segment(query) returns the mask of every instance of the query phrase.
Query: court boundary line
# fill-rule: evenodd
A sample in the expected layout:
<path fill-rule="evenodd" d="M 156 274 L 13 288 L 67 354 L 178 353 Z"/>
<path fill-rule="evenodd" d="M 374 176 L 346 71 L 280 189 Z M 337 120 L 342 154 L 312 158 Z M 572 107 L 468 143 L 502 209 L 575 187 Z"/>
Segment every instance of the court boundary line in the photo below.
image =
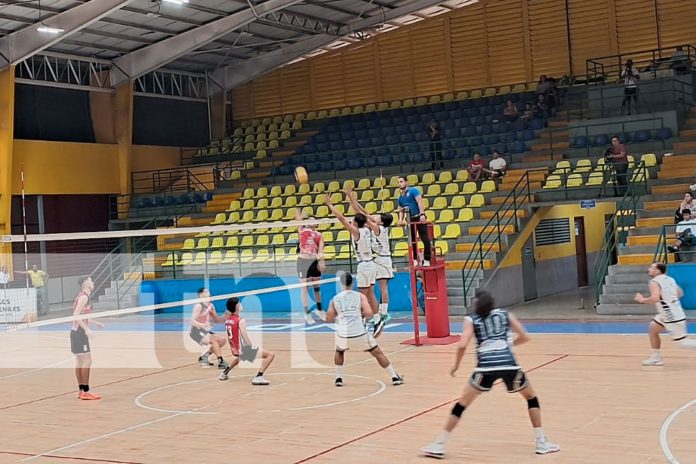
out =
<path fill-rule="evenodd" d="M 59 366 L 68 362 L 74 360 L 74 356 L 65 359 L 61 361 L 48 365 L 42 367 L 36 368 L 30 370 L 4 376 L 0 376 L 0 380 L 2 380 L 19 377 L 19 376 L 26 375 L 39 371 Z"/>
<path fill-rule="evenodd" d="M 84 461 L 100 463 L 119 464 L 146 464 L 138 461 L 130 461 L 114 460 L 98 458 L 88 458 L 84 457 L 68 456 L 50 455 L 46 454 L 41 457 L 68 460 Z M 20 456 L 32 456 L 31 453 L 24 452 L 4 451 L 0 451 L 0 454 Z"/>
<path fill-rule="evenodd" d="M 416 418 L 452 403 L 460 397 L 457 397 L 428 408 L 419 412 L 397 421 L 386 425 L 378 429 L 368 432 L 344 442 L 302 459 L 293 462 L 293 464 L 301 464 L 322 456 L 329 453 L 373 435 Z M 527 372 L 531 372 L 539 369 L 566 358 L 570 355 L 562 355 L 526 371 Z"/>
<path fill-rule="evenodd" d="M 670 464 L 680 464 L 680 463 L 672 452 L 668 442 L 668 435 L 669 429 L 675 419 L 684 412 L 696 404 L 696 398 L 684 404 L 671 413 L 664 421 L 660 429 L 659 438 L 661 449 L 664 455 Z"/>

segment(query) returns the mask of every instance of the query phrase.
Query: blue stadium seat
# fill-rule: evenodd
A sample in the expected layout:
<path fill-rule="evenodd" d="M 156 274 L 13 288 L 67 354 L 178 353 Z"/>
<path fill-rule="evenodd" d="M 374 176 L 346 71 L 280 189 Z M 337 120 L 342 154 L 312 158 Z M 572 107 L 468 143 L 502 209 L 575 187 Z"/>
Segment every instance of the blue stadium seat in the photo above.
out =
<path fill-rule="evenodd" d="M 654 140 L 660 140 L 658 141 L 670 139 L 672 136 L 672 132 L 670 128 L 668 127 L 662 127 L 664 128 L 660 128 L 655 131 Z"/>
<path fill-rule="evenodd" d="M 353 136 L 358 139 L 366 139 L 368 138 L 368 134 L 367 130 L 363 129 L 362 130 L 358 130 L 354 132 Z"/>
<path fill-rule="evenodd" d="M 520 132 L 518 131 L 523 131 L 527 129 L 527 124 L 525 121 L 519 120 L 515 122 L 514 126 L 514 130 Z"/>
<path fill-rule="evenodd" d="M 321 152 L 329 151 L 330 147 L 329 143 L 324 142 L 322 143 L 318 143 L 316 146 L 316 151 Z"/>
<path fill-rule="evenodd" d="M 148 197 L 143 197 L 139 199 L 137 206 L 139 208 L 147 208 L 154 207 L 154 202 L 152 198 Z"/>
<path fill-rule="evenodd" d="M 472 137 L 477 135 L 477 131 L 475 126 L 472 125 L 465 128 L 462 134 L 462 136 L 467 137 Z"/>
<path fill-rule="evenodd" d="M 480 137 L 473 137 L 468 140 L 468 146 L 472 147 L 476 147 L 482 145 L 483 143 L 483 139 Z"/>
<path fill-rule="evenodd" d="M 517 141 L 513 143 L 512 147 L 511 152 L 516 154 L 520 153 L 524 153 L 526 150 L 526 144 L 522 141 Z"/>
<path fill-rule="evenodd" d="M 320 134 L 316 134 L 313 138 L 315 143 L 316 142 L 318 144 L 322 143 L 326 143 L 328 140 L 328 135 L 324 133 L 318 133 Z"/>
<path fill-rule="evenodd" d="M 371 146 L 370 141 L 371 140 L 365 139 L 360 139 L 360 137 L 357 141 L 357 147 L 360 148 L 367 148 Z"/>
<path fill-rule="evenodd" d="M 348 139 L 344 140 L 343 144 L 344 146 L 343 148 L 347 150 L 351 150 L 357 148 L 357 143 L 355 139 L 353 138 Z"/>
<path fill-rule="evenodd" d="M 343 142 L 339 140 L 340 141 L 334 141 L 330 143 L 330 147 L 331 151 L 335 151 L 340 150 L 344 148 L 344 144 Z"/>
<path fill-rule="evenodd" d="M 348 160 L 348 167 L 351 169 L 359 169 L 363 167 L 363 159 L 361 158 L 352 158 Z"/>
<path fill-rule="evenodd" d="M 470 119 L 471 123 L 471 125 L 478 126 L 480 126 L 486 124 L 486 120 L 485 117 L 481 116 L 477 116 Z"/>
<path fill-rule="evenodd" d="M 318 154 L 318 161 L 321 162 L 332 161 L 333 159 L 332 153 L 330 152 L 325 152 Z"/>
<path fill-rule="evenodd" d="M 490 156 L 492 151 L 490 147 L 484 145 L 484 146 L 479 147 L 478 152 L 479 153 L 483 156 Z"/>
<path fill-rule="evenodd" d="M 492 133 L 493 131 L 492 127 L 490 125 L 486 124 L 485 124 L 479 127 L 479 135 L 488 135 Z"/>
<path fill-rule="evenodd" d="M 154 200 L 154 205 L 157 206 L 172 206 L 176 204 L 177 204 L 178 198 L 174 196 L 167 196 L 163 198 L 161 197 L 156 197 Z"/>
<path fill-rule="evenodd" d="M 508 132 L 509 128 L 509 124 L 506 122 L 501 122 L 503 123 L 494 124 L 493 127 L 493 132 L 497 134 L 500 134 Z"/>
<path fill-rule="evenodd" d="M 627 133 L 625 132 L 618 135 L 618 136 L 622 144 L 623 143 L 627 143 L 631 142 L 632 139 L 630 133 Z"/>
<path fill-rule="evenodd" d="M 288 165 L 283 165 L 278 168 L 278 174 L 281 175 L 290 175 L 293 171 L 293 167 Z"/>
<path fill-rule="evenodd" d="M 420 152 L 416 152 L 418 153 L 411 153 L 409 156 L 409 162 L 415 164 L 424 162 L 425 158 L 424 154 Z"/>
<path fill-rule="evenodd" d="M 493 148 L 502 154 L 506 154 L 509 153 L 509 148 L 507 143 L 498 143 Z"/>
<path fill-rule="evenodd" d="M 392 157 L 388 155 L 386 156 L 380 156 L 377 158 L 378 162 L 378 165 L 383 166 L 390 166 L 392 163 Z"/>
<path fill-rule="evenodd" d="M 523 130 L 521 139 L 519 140 L 527 141 L 535 140 L 536 136 L 533 130 L 528 129 L 524 131 Z"/>
<path fill-rule="evenodd" d="M 380 138 L 382 137 L 382 133 L 381 129 L 375 128 L 371 129 L 368 129 L 368 135 L 371 139 L 376 138 Z"/>
<path fill-rule="evenodd" d="M 577 136 L 572 140 L 571 147 L 574 148 L 583 148 L 587 147 L 588 143 L 588 140 L 586 136 Z"/>
<path fill-rule="evenodd" d="M 365 123 L 365 128 L 370 129 L 375 129 L 380 127 L 379 122 L 379 121 L 375 119 L 376 120 L 367 120 Z"/>
<path fill-rule="evenodd" d="M 328 162 L 322 162 L 318 164 L 320 169 L 318 170 L 323 171 L 329 171 L 333 170 L 334 166 L 334 163 L 330 161 L 326 161 Z M 335 164 L 338 165 L 338 163 Z"/>
<path fill-rule="evenodd" d="M 528 122 L 528 128 L 534 130 L 540 130 L 544 128 L 545 124 L 545 119 L 538 118 L 534 118 Z"/>
<path fill-rule="evenodd" d="M 599 134 L 594 137 L 592 141 L 592 146 L 604 146 L 609 144 L 609 139 L 607 135 L 605 134 Z"/>
<path fill-rule="evenodd" d="M 650 135 L 649 131 L 645 130 L 640 130 L 635 132 L 633 139 L 635 143 L 645 142 L 650 140 Z"/>
<path fill-rule="evenodd" d="M 507 133 L 500 134 L 500 139 L 502 143 L 511 143 L 516 141 L 517 140 L 516 133 L 514 132 L 505 132 Z"/>

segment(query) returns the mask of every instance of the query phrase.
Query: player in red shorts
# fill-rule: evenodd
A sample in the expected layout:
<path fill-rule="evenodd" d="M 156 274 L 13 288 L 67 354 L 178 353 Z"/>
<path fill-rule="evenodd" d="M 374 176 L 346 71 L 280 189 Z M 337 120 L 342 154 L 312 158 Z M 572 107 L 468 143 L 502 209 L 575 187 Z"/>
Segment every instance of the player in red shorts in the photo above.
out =
<path fill-rule="evenodd" d="M 229 365 L 219 376 L 219 380 L 227 380 L 230 371 L 242 361 L 254 362 L 259 351 L 259 347 L 254 347 L 248 334 L 246 322 L 239 314 L 243 311 L 243 307 L 238 298 L 232 297 L 226 301 L 227 317 L 225 324 L 226 331 L 233 357 L 232 361 Z M 274 353 L 265 350 L 261 350 L 261 367 L 257 374 L 251 381 L 252 385 L 269 385 L 269 382 L 262 375 L 273 361 L 275 357 Z"/>
<path fill-rule="evenodd" d="M 297 268 L 298 276 L 301 282 L 308 282 L 319 281 L 325 268 L 325 263 L 323 254 L 324 246 L 324 241 L 322 235 L 316 229 L 316 225 L 304 225 L 299 227 L 298 234 L 298 253 Z M 316 323 L 312 316 L 312 312 L 309 307 L 309 286 L 301 287 L 301 298 L 305 314 L 305 318 L 307 325 Z M 320 319 L 324 320 L 325 314 L 322 308 L 322 303 L 320 285 L 313 286 L 316 308 L 315 312 Z M 315 219 L 311 217 L 303 217 L 299 213 L 295 220 Z"/>
<path fill-rule="evenodd" d="M 79 388 L 78 399 L 85 400 L 100 400 L 101 396 L 90 391 L 89 380 L 92 361 L 91 352 L 90 341 L 93 336 L 88 319 L 78 319 L 73 322 L 70 333 L 71 351 L 75 356 L 76 361 L 75 372 Z M 82 277 L 77 281 L 81 289 L 74 302 L 73 307 L 73 316 L 77 316 L 89 314 L 93 311 L 89 301 L 89 297 L 94 288 L 94 283 L 90 277 Z M 103 327 L 103 324 L 95 320 L 94 323 L 99 327 Z"/>

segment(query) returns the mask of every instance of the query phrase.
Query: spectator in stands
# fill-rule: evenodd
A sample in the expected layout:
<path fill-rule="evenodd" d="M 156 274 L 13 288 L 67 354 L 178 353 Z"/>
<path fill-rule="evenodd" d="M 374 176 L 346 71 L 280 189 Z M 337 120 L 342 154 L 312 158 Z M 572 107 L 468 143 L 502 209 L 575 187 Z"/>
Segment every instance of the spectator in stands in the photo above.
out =
<path fill-rule="evenodd" d="M 487 175 L 494 179 L 499 178 L 505 175 L 507 167 L 507 164 L 504 158 L 502 158 L 497 150 L 494 150 L 492 154 L 492 159 L 489 163 L 489 169 L 484 170 Z"/>
<path fill-rule="evenodd" d="M 542 94 L 538 94 L 536 103 L 533 112 L 533 116 L 537 118 L 547 118 L 549 115 L 549 107 L 546 101 L 546 97 Z"/>
<path fill-rule="evenodd" d="M 696 211 L 696 200 L 695 200 L 692 192 L 688 192 L 684 194 L 684 198 L 675 212 L 675 224 L 676 224 L 684 220 L 682 213 L 683 210 Z"/>
<path fill-rule="evenodd" d="M 620 77 L 624 87 L 624 98 L 622 104 L 622 115 L 627 106 L 627 114 L 631 116 L 631 99 L 633 99 L 637 111 L 638 108 L 637 83 L 640 78 L 638 71 L 630 59 L 626 61 L 624 68 L 621 72 Z"/>
<path fill-rule="evenodd" d="M 535 91 L 536 95 L 542 95 L 546 96 L 551 84 L 548 79 L 546 75 L 541 75 L 538 82 L 537 87 Z"/>
<path fill-rule="evenodd" d="M 517 107 L 512 100 L 507 100 L 506 105 L 503 112 L 503 119 L 509 122 L 513 122 L 517 120 L 519 116 Z"/>
<path fill-rule="evenodd" d="M 678 223 L 676 227 L 676 238 L 674 244 L 667 247 L 669 252 L 678 253 L 683 246 L 691 246 L 696 245 L 696 220 L 692 219 L 691 212 L 688 208 L 681 211 L 683 220 Z"/>
<path fill-rule="evenodd" d="M 555 78 L 551 77 L 548 78 L 549 86 L 548 90 L 546 94 L 546 102 L 550 110 L 556 107 L 558 103 L 558 93 L 557 82 Z"/>
<path fill-rule="evenodd" d="M 672 56 L 671 55 L 672 66 L 677 74 L 688 74 L 690 67 L 690 60 L 688 56 L 684 51 L 682 46 L 678 46 Z"/>
<path fill-rule="evenodd" d="M 628 157 L 628 154 L 625 145 L 622 144 L 618 136 L 612 136 L 611 141 L 612 147 L 605 152 L 605 157 L 612 165 L 614 171 L 615 179 L 614 188 L 615 196 L 623 196 L 627 190 Z"/>
<path fill-rule="evenodd" d="M 484 173 L 485 167 L 485 162 L 481 158 L 481 154 L 475 153 L 467 168 L 468 173 L 471 180 L 475 181 L 479 181 L 482 177 Z"/>
<path fill-rule="evenodd" d="M 430 153 L 433 170 L 439 169 L 443 169 L 444 165 L 442 159 L 442 150 L 441 133 L 439 125 L 436 120 L 433 119 L 428 126 L 427 134 L 430 142 Z"/>
<path fill-rule="evenodd" d="M 530 104 L 529 102 L 525 104 L 525 109 L 520 119 L 524 121 L 528 121 L 534 117 L 534 108 L 531 103 Z"/>

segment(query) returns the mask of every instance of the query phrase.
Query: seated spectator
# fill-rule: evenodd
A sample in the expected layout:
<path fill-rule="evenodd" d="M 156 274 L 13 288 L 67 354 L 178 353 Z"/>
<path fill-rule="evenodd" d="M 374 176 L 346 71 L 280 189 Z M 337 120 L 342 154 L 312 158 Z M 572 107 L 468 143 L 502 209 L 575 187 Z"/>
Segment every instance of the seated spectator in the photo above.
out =
<path fill-rule="evenodd" d="M 505 121 L 512 122 L 516 121 L 518 118 L 518 110 L 516 105 L 511 101 L 513 100 L 508 100 L 504 109 L 503 114 L 503 118 Z"/>
<path fill-rule="evenodd" d="M 519 118 L 522 120 L 527 121 L 533 118 L 534 116 L 534 109 L 531 103 L 526 103 L 525 105 L 525 109 L 521 117 Z"/>
<path fill-rule="evenodd" d="M 507 167 L 507 164 L 504 158 L 502 158 L 497 150 L 494 150 L 492 154 L 492 159 L 489 163 L 489 169 L 485 169 L 485 173 L 494 179 L 499 178 L 505 175 Z"/>
<path fill-rule="evenodd" d="M 544 95 L 540 94 L 537 97 L 537 101 L 534 108 L 534 117 L 539 118 L 547 118 L 549 115 L 549 107 L 547 103 Z"/>
<path fill-rule="evenodd" d="M 541 75 L 538 82 L 537 87 L 535 91 L 536 95 L 542 95 L 546 96 L 551 84 L 548 79 L 546 75 Z"/>
<path fill-rule="evenodd" d="M 691 66 L 690 62 L 689 57 L 684 51 L 682 46 L 678 46 L 671 57 L 672 65 L 677 74 L 688 74 L 690 66 Z"/>
<path fill-rule="evenodd" d="M 558 103 L 558 92 L 556 79 L 552 77 L 548 77 L 549 87 L 545 97 L 547 105 L 551 109 L 555 108 Z"/>
<path fill-rule="evenodd" d="M 467 168 L 471 180 L 475 181 L 479 181 L 482 177 L 484 173 L 485 166 L 485 162 L 481 158 L 481 154 L 475 153 Z"/>
<path fill-rule="evenodd" d="M 678 253 L 683 246 L 691 246 L 696 244 L 696 220 L 692 220 L 691 211 L 685 208 L 681 213 L 684 219 L 677 224 L 675 232 L 676 232 L 676 238 L 673 245 L 668 246 L 668 250 L 674 253 Z"/>
<path fill-rule="evenodd" d="M 683 210 L 696 211 L 696 200 L 695 200 L 692 192 L 688 192 L 684 194 L 684 198 L 675 212 L 675 225 L 683 220 L 684 220 L 682 213 Z"/>

